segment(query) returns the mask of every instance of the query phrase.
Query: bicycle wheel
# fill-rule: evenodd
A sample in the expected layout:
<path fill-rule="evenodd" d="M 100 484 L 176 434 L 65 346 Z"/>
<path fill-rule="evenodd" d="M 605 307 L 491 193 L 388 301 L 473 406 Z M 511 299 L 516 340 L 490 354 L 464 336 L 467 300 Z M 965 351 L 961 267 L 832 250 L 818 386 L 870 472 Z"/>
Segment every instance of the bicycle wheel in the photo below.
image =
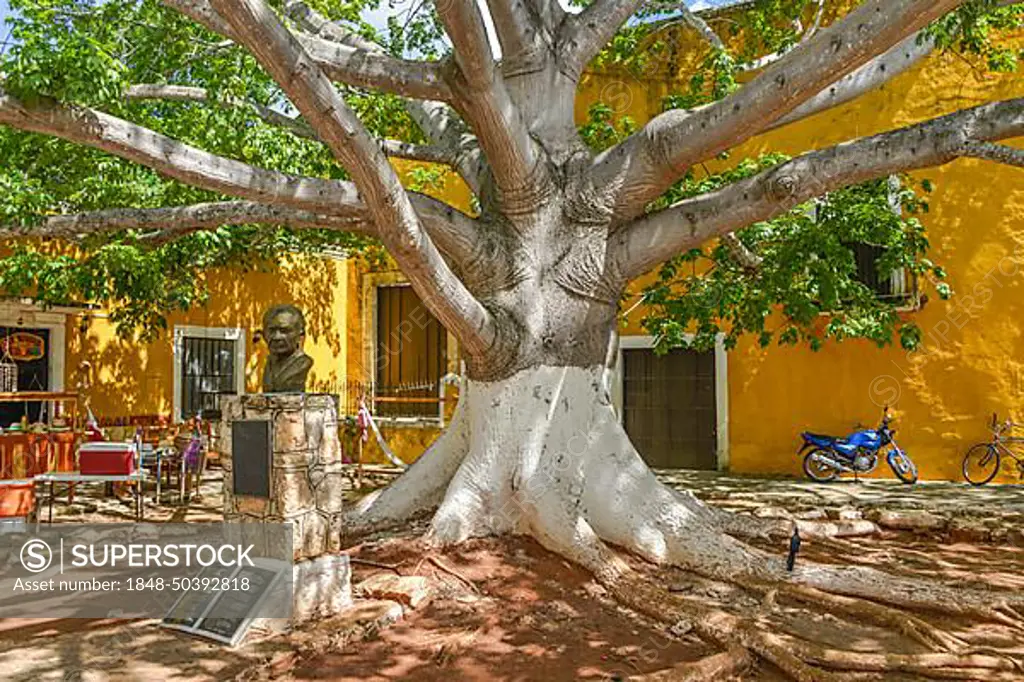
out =
<path fill-rule="evenodd" d="M 962 467 L 964 478 L 973 485 L 979 486 L 987 483 L 993 479 L 999 471 L 1001 455 L 996 447 L 990 443 L 980 443 L 973 446 L 965 456 Z"/>

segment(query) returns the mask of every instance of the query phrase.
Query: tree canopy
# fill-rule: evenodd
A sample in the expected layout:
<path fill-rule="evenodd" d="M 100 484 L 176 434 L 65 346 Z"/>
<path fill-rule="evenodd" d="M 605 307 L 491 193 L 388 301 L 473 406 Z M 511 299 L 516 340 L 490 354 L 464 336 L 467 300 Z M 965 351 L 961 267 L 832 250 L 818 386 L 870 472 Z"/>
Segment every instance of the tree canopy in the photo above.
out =
<path fill-rule="evenodd" d="M 233 199 L 231 193 L 195 187 L 185 179 L 68 139 L 0 126 L 0 220 L 8 236 L 47 235 L 68 238 L 75 248 L 37 241 L 14 245 L 0 262 L 0 286 L 9 293 L 29 293 L 45 304 L 85 300 L 107 304 L 124 333 L 140 330 L 151 335 L 166 326 L 166 314 L 201 304 L 206 296 L 203 273 L 213 267 L 266 268 L 286 255 L 335 248 L 378 254 L 381 248 L 373 235 L 347 232 L 344 222 L 245 220 L 245 216 L 170 229 L 166 224 L 104 219 L 102 211 L 211 205 Z M 294 176 L 345 180 L 348 172 L 249 50 L 167 5 L 153 0 L 13 0 L 9 39 L 0 61 L 3 90 L 25 103 L 48 101 L 93 108 L 215 155 Z M 742 228 L 735 238 L 712 241 L 667 259 L 656 280 L 640 292 L 649 312 L 644 324 L 667 348 L 694 343 L 705 347 L 721 331 L 731 344 L 744 334 L 754 334 L 762 344 L 807 342 L 816 349 L 826 338 L 864 337 L 883 345 L 897 339 L 911 349 L 921 336 L 915 326 L 895 312 L 900 302 L 881 300 L 858 279 L 851 243 L 865 242 L 886 247 L 878 266 L 886 273 L 902 267 L 943 298 L 951 294 L 940 265 L 931 262 L 921 216 L 927 209 L 926 186 L 905 181 L 898 187 L 895 212 L 891 181 L 873 181 L 816 198 L 767 221 Z M 695 29 L 710 48 L 664 103 L 665 110 L 689 110 L 732 96 L 744 76 L 778 60 L 841 15 L 843 9 L 815 0 L 760 0 L 732 10 L 721 35 L 683 3 L 642 3 L 595 57 L 590 68 L 642 71 L 646 62 L 671 52 L 680 26 Z M 389 56 L 441 67 L 453 54 L 434 3 L 416 3 L 374 25 L 365 17 L 387 9 L 376 1 L 317 2 L 271 2 L 273 9 L 308 31 L 321 16 Z M 913 39 L 934 49 L 957 51 L 984 69 L 1015 70 L 1020 53 L 998 36 L 1024 23 L 1024 7 L 995 0 L 971 0 L 935 21 Z M 451 160 L 411 116 L 401 97 L 367 82 L 339 82 L 340 94 L 371 133 L 390 144 L 392 155 L 446 163 L 419 168 L 415 189 L 429 192 L 442 176 L 453 173 Z M 758 159 L 729 158 L 730 171 L 715 174 L 696 166 L 647 205 L 655 211 L 771 169 L 788 159 L 771 153 Z M 578 129 L 590 149 L 601 151 L 625 141 L 640 126 L 599 102 Z M 50 226 L 54 216 L 89 214 L 104 224 Z M 833 313 L 823 331 L 817 321 L 821 312 Z"/>
<path fill-rule="evenodd" d="M 922 221 L 928 187 L 905 176 L 967 155 L 1024 167 L 1024 150 L 1001 143 L 1024 134 L 1024 97 L 994 101 L 791 157 L 723 158 L 762 133 L 852 100 L 910 68 L 936 49 L 956 51 L 985 68 L 1014 69 L 1017 55 L 998 39 L 999 30 L 1021 25 L 1021 4 L 1011 0 L 760 0 L 735 6 L 722 24 L 683 5 L 650 5 L 637 0 L 594 0 L 572 14 L 554 0 L 437 0 L 377 26 L 361 18 L 379 5 L 276 0 L 17 0 L 13 41 L 0 62 L 0 152 L 6 159 L 0 210 L 7 237 L 65 238 L 73 247 L 31 241 L 0 264 L 1 285 L 52 300 L 83 298 L 111 305 L 125 328 L 159 328 L 166 313 L 201 301 L 203 269 L 232 264 L 254 267 L 290 252 L 336 247 L 384 249 L 431 312 L 458 339 L 466 370 L 456 410 L 445 431 L 394 484 L 365 498 L 346 517 L 346 533 L 406 522 L 423 510 L 437 507 L 426 539 L 443 546 L 490 534 L 523 533 L 586 568 L 615 599 L 651 618 L 683 625 L 749 663 L 756 654 L 796 680 L 827 680 L 825 670 L 931 672 L 963 679 L 1020 669 L 1010 649 L 976 648 L 888 605 L 1019 627 L 1024 607 L 1019 596 L 935 585 L 862 566 L 802 565 L 796 570 L 744 539 L 769 537 L 771 520 L 723 514 L 661 482 L 633 446 L 611 402 L 608 378 L 621 302 L 630 283 L 657 269 L 644 294 L 652 314 L 645 323 L 664 345 L 707 344 L 722 330 L 730 344 L 750 333 L 766 345 L 858 337 L 913 346 L 919 335 L 895 310 L 898 300 L 879 301 L 854 276 L 858 244 L 877 250 L 877 277 L 901 268 L 948 296 L 941 267 L 929 261 Z M 587 68 L 632 69 L 684 49 L 695 65 L 651 121 L 629 121 L 601 102 L 582 123 L 575 119 L 578 88 Z M 769 614 L 776 594 L 859 615 L 914 638 L 936 654 L 870 656 L 779 632 Z M 749 618 L 678 598 L 638 575 L 610 546 L 769 595 Z M 440 165 L 462 178 L 475 197 L 470 211 L 446 204 L 426 191 L 440 178 L 423 169 L 404 187 L 392 157 Z M 673 21 L 697 33 L 692 45 L 671 41 Z"/>

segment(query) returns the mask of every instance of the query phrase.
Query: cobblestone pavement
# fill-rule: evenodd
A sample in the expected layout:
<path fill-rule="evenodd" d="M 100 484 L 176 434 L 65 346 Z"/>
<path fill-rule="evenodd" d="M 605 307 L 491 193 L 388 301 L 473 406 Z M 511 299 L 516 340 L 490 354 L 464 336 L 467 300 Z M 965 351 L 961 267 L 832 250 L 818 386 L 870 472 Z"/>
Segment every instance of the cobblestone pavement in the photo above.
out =
<path fill-rule="evenodd" d="M 690 490 L 700 498 L 730 511 L 751 513 L 771 506 L 798 515 L 825 509 L 855 509 L 866 513 L 874 509 L 926 511 L 946 517 L 1000 517 L 1007 521 L 1018 516 L 1024 530 L 1024 484 L 972 486 L 965 483 L 925 482 L 907 486 L 895 480 L 873 479 L 857 481 L 847 477 L 825 485 L 801 479 L 740 476 L 695 470 L 658 470 L 657 474 L 662 481 L 681 490 Z M 163 504 L 154 504 L 152 486 L 147 487 L 146 521 L 151 522 L 207 522 L 221 519 L 223 481 L 222 472 L 214 468 L 204 478 L 200 497 L 184 505 L 178 504 L 176 488 L 162 493 Z M 131 521 L 131 507 L 127 499 L 102 497 L 102 486 L 80 490 L 73 506 L 68 507 L 66 498 L 59 497 L 54 509 L 56 522 L 82 522 Z M 375 466 L 376 475 L 366 475 L 367 489 L 386 484 L 400 472 Z M 351 481 L 346 479 L 347 497 L 353 499 L 362 495 L 351 489 Z"/>
<path fill-rule="evenodd" d="M 994 485 L 975 487 L 965 483 L 939 482 L 924 482 L 913 485 L 906 485 L 894 480 L 875 479 L 856 481 L 851 478 L 824 484 L 798 479 L 733 476 L 719 473 L 687 470 L 659 470 L 657 475 L 665 483 L 682 490 L 689 490 L 702 499 L 731 511 L 754 512 L 765 507 L 777 507 L 796 514 L 821 509 L 855 509 L 864 512 L 881 508 L 892 511 L 908 510 L 925 511 L 948 518 L 955 517 L 1018 519 L 1024 529 L 1024 485 Z"/>

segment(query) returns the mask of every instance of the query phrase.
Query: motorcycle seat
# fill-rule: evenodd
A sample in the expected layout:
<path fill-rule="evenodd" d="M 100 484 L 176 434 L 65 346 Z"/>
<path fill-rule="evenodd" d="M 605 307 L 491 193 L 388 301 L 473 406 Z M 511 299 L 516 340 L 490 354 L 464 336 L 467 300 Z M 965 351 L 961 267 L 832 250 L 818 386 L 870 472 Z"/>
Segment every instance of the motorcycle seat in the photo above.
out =
<path fill-rule="evenodd" d="M 804 435 L 810 440 L 821 442 L 837 443 L 841 442 L 845 442 L 845 439 L 823 434 L 819 434 L 810 432 L 806 432 Z"/>
<path fill-rule="evenodd" d="M 820 447 L 829 447 L 844 455 L 852 455 L 856 450 L 857 446 L 849 441 L 845 438 L 836 437 L 823 434 L 819 434 L 808 432 L 804 432 L 803 436 L 806 440 Z"/>

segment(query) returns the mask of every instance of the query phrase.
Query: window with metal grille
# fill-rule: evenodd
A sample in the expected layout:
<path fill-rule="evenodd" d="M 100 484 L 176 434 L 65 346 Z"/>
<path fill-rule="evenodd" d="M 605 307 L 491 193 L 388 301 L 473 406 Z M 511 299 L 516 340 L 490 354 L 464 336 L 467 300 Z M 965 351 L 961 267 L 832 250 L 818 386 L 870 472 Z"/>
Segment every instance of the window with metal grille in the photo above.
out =
<path fill-rule="evenodd" d="M 909 276 L 905 269 L 897 269 L 887 274 L 879 273 L 877 262 L 885 255 L 885 247 L 866 243 L 853 243 L 848 245 L 852 250 L 854 255 L 857 271 L 856 279 L 875 292 L 876 297 L 883 300 L 891 301 L 901 305 L 910 302 L 914 294 L 913 285 L 913 275 Z"/>
<path fill-rule="evenodd" d="M 197 415 L 200 411 L 218 409 L 217 395 L 236 392 L 236 366 L 235 358 L 236 348 L 234 340 L 185 336 L 182 340 L 182 410 L 181 419 L 188 419 Z"/>
<path fill-rule="evenodd" d="M 902 268 L 896 269 L 886 274 L 879 272 L 878 263 L 885 253 L 887 247 L 863 242 L 848 242 L 843 244 L 853 252 L 857 272 L 855 276 L 857 280 L 872 290 L 878 299 L 890 302 L 901 308 L 914 308 L 917 304 L 917 283 L 915 275 Z M 898 176 L 888 177 L 890 209 L 898 215 L 902 213 L 898 192 L 901 182 Z M 810 206 L 808 215 L 813 220 L 818 221 L 820 206 L 815 202 Z"/>
<path fill-rule="evenodd" d="M 382 286 L 377 288 L 377 301 L 375 414 L 386 417 L 439 418 L 439 382 L 447 370 L 447 332 L 437 319 L 431 314 L 410 286 Z"/>

